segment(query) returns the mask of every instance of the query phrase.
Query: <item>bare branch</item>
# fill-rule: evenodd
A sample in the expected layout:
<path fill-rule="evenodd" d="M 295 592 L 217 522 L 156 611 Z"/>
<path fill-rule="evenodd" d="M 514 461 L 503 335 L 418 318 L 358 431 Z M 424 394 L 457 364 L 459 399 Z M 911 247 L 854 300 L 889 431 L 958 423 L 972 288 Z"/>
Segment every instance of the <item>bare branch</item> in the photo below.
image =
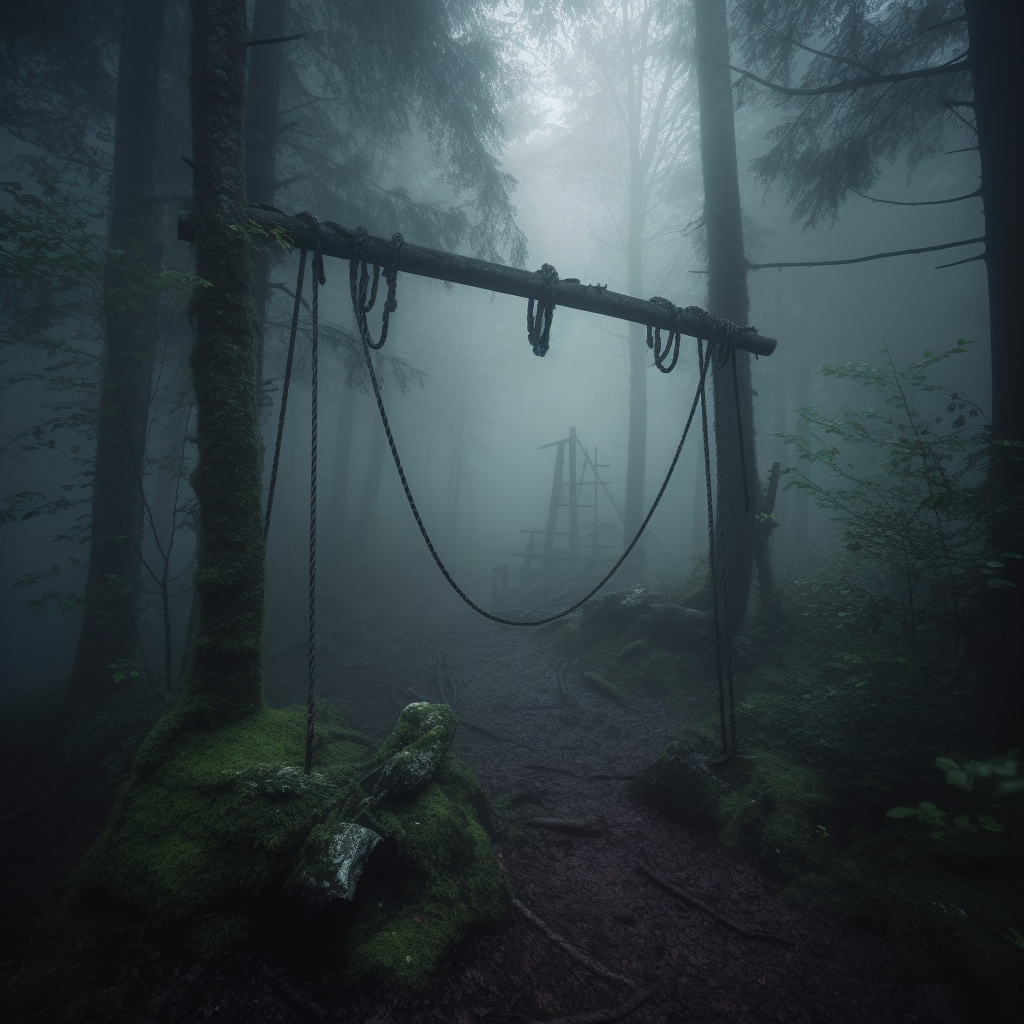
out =
<path fill-rule="evenodd" d="M 779 262 L 755 264 L 747 263 L 747 270 L 792 268 L 847 265 L 886 258 L 936 251 L 972 244 L 985 242 L 985 236 L 936 245 L 881 253 L 854 258 L 837 260 L 802 262 Z M 690 273 L 705 274 L 707 270 L 691 270 Z"/>
<path fill-rule="evenodd" d="M 247 48 L 256 46 L 283 43 L 308 37 L 308 32 L 306 32 L 296 34 L 282 37 L 268 38 L 244 42 L 240 44 L 243 48 Z"/>
<path fill-rule="evenodd" d="M 881 203 L 889 205 L 912 206 L 942 205 L 961 201 L 981 196 L 981 190 L 978 189 L 971 193 L 956 197 L 941 200 L 908 202 L 904 201 L 892 201 L 869 196 L 859 192 L 854 189 L 847 189 L 852 193 L 874 203 Z"/>
<path fill-rule="evenodd" d="M 934 269 L 940 269 L 957 266 L 976 261 L 983 260 L 986 258 L 986 253 L 982 253 L 977 255 L 961 260 L 946 264 L 936 266 Z"/>

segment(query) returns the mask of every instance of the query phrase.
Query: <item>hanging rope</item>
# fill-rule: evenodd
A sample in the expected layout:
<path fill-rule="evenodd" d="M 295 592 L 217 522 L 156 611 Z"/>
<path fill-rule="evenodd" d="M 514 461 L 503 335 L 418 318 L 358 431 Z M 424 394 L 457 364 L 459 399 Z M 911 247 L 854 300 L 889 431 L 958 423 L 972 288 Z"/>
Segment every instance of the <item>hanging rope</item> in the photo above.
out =
<path fill-rule="evenodd" d="M 549 349 L 549 339 L 555 306 L 554 292 L 558 279 L 558 274 L 552 265 L 545 263 L 537 273 L 543 277 L 542 294 L 538 301 L 536 318 L 534 314 L 534 301 L 531 297 L 528 302 L 527 315 L 528 340 L 536 356 L 544 357 Z"/>
<path fill-rule="evenodd" d="M 363 341 L 370 349 L 379 350 L 386 343 L 389 326 L 390 314 L 397 309 L 397 266 L 404 239 L 400 233 L 395 233 L 391 239 L 392 253 L 385 275 L 388 291 L 383 311 L 381 335 L 378 341 L 374 342 L 367 326 L 367 313 L 374 307 L 378 289 L 380 269 L 377 265 L 373 266 L 372 288 L 367 302 L 367 289 L 369 282 L 369 273 L 367 263 L 361 259 L 368 233 L 366 227 L 360 226 L 355 229 L 356 243 L 356 256 L 350 263 L 350 289 L 355 317 Z"/>
<path fill-rule="evenodd" d="M 710 445 L 706 405 L 706 396 L 702 390 L 700 397 L 708 528 L 708 555 L 712 594 L 712 624 L 713 628 L 723 756 L 727 755 L 729 750 L 726 728 L 725 689 L 723 672 L 724 662 L 721 649 L 722 633 L 720 625 L 714 524 L 715 518 L 711 472 Z M 711 346 L 705 355 L 703 339 L 698 338 L 698 356 L 701 375 L 705 378 L 711 359 Z"/>
<path fill-rule="evenodd" d="M 363 334 L 364 354 L 379 412 L 389 445 L 408 503 L 423 539 L 435 563 L 450 586 L 467 605 L 483 617 L 499 623 L 514 626 L 537 626 L 558 620 L 576 610 L 592 598 L 608 581 L 621 566 L 636 545 L 654 514 L 666 490 L 679 459 L 699 402 L 703 402 L 710 359 L 702 360 L 698 384 L 681 438 L 660 489 L 645 518 L 633 538 L 612 567 L 595 587 L 577 602 L 557 613 L 538 620 L 515 620 L 496 616 L 475 603 L 462 589 L 452 576 L 437 552 L 420 514 L 404 471 L 383 402 L 370 351 L 369 332 Z M 709 358 L 713 342 L 709 341 Z"/>
<path fill-rule="evenodd" d="M 712 592 L 712 615 L 715 637 L 715 649 L 723 759 L 733 756 L 736 750 L 735 696 L 728 586 L 729 570 L 725 529 L 716 531 L 710 464 L 710 450 L 705 406 L 702 399 L 702 423 L 704 438 L 705 478 L 707 494 L 709 545 L 709 568 Z M 735 348 L 732 343 L 740 330 L 757 331 L 753 327 L 741 328 L 729 321 L 712 316 L 699 307 L 687 307 L 685 312 L 699 317 L 713 338 L 717 335 L 720 344 L 715 359 L 715 368 L 722 369 L 727 358 L 731 363 L 732 383 L 745 511 L 749 511 L 749 499 Z M 723 508 L 724 480 L 720 447 L 718 377 L 712 373 L 716 404 L 715 428 L 716 444 L 716 486 L 718 511 Z M 712 357 L 710 347 L 705 359 L 700 339 L 698 349 L 704 373 Z"/>
<path fill-rule="evenodd" d="M 679 356 L 681 340 L 681 332 L 674 328 L 669 330 L 667 341 L 664 350 L 661 345 L 661 329 L 647 325 L 646 346 L 653 351 L 655 367 L 663 373 L 669 373 L 674 369 Z M 648 301 L 677 314 L 679 309 L 671 301 L 660 296 L 654 296 Z M 666 365 L 664 361 L 665 355 L 670 349 L 672 353 L 671 362 Z"/>
<path fill-rule="evenodd" d="M 300 254 L 289 340 L 279 413 L 277 431 L 265 512 L 264 529 L 264 540 L 268 538 L 279 466 L 283 433 L 292 369 L 302 291 L 307 255 L 307 250 L 302 250 Z"/>
<path fill-rule="evenodd" d="M 315 682 L 316 545 L 317 521 L 318 397 L 318 313 L 319 287 L 326 283 L 318 233 L 312 269 L 311 334 L 311 450 L 310 475 L 309 567 L 309 641 L 308 664 L 307 714 L 304 771 L 307 776 L 311 772 L 314 731 Z"/>

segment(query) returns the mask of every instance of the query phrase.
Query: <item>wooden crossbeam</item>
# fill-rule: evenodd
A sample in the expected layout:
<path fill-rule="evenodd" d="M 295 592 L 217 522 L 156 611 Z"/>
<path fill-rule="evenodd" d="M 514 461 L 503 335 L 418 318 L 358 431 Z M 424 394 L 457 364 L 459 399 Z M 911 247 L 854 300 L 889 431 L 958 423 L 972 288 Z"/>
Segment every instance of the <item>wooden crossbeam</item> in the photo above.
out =
<path fill-rule="evenodd" d="M 407 243 L 402 246 L 397 262 L 398 271 L 525 298 L 541 299 L 543 280 L 537 273 Z M 609 291 L 606 286 L 576 283 L 570 280 L 560 280 L 555 284 L 554 297 L 557 306 L 567 307 L 668 330 L 675 326 L 675 319 L 669 311 L 645 300 Z M 289 239 L 295 248 L 313 250 L 317 242 L 315 230 L 309 223 L 276 210 L 250 206 L 249 218 L 264 231 Z M 319 241 L 322 255 L 348 260 L 358 255 L 356 231 L 329 222 L 319 224 Z M 392 246 L 388 240 L 368 235 L 363 242 L 361 256 L 367 263 L 384 267 L 392 261 Z M 777 340 L 752 332 L 741 332 L 735 339 L 735 348 L 761 356 L 770 356 L 777 346 Z M 679 325 L 685 335 L 697 337 L 707 333 L 698 317 L 682 313 Z M 188 210 L 179 214 L 178 239 L 194 242 L 194 230 Z"/>

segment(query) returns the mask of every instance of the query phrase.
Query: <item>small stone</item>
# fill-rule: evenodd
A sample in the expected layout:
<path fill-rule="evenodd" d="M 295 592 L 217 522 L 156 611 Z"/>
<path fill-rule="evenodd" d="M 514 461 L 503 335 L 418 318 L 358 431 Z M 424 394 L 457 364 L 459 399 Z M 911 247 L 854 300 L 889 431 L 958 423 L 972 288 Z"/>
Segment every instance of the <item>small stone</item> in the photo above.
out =
<path fill-rule="evenodd" d="M 314 828 L 300 852 L 297 864 L 286 883 L 286 888 L 315 908 L 321 908 L 341 900 L 352 900 L 366 860 L 380 841 L 380 836 L 371 830 L 354 824 L 345 824 L 335 831 L 322 825 Z"/>

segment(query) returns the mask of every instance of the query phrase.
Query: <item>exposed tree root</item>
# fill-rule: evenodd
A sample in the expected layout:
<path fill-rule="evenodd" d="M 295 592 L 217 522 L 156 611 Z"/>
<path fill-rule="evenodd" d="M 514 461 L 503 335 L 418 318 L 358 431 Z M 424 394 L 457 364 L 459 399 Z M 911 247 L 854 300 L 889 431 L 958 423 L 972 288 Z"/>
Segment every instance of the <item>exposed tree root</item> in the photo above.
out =
<path fill-rule="evenodd" d="M 635 992 L 628 1000 L 611 1008 L 549 1020 L 545 1022 L 530 1022 L 530 1024 L 603 1024 L 619 1020 L 670 985 L 673 979 L 663 979 L 656 983 Z"/>
<path fill-rule="evenodd" d="M 790 940 L 775 934 L 750 929 L 722 915 L 678 886 L 663 877 L 641 863 L 637 863 L 636 867 L 640 873 L 678 899 L 706 913 L 728 929 L 745 938 L 776 942 L 788 946 L 796 945 Z"/>
<path fill-rule="evenodd" d="M 517 899 L 513 897 L 513 905 L 527 920 L 540 930 L 554 943 L 593 973 L 606 979 L 635 989 L 635 982 L 608 969 L 574 946 L 554 931 Z"/>

